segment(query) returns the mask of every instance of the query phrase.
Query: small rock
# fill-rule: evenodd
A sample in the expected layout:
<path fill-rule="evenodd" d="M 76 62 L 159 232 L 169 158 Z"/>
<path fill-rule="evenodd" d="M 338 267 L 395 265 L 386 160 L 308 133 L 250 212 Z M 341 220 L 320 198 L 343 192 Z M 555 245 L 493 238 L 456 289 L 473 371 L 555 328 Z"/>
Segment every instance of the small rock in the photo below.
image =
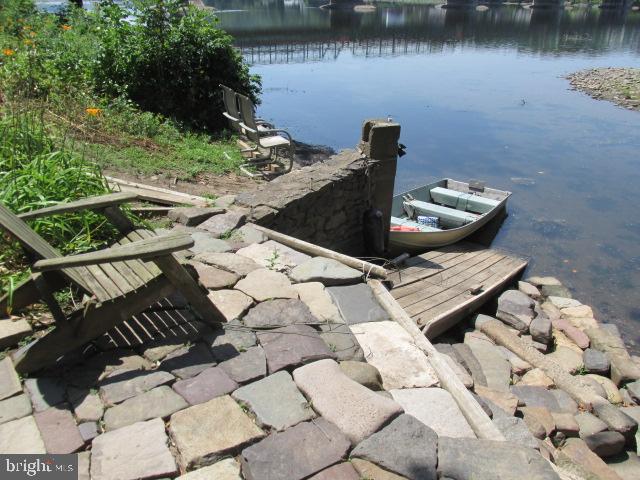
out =
<path fill-rule="evenodd" d="M 472 388 L 474 384 L 473 378 L 471 376 L 461 365 L 448 355 L 443 355 L 442 357 L 444 360 L 454 372 L 459 379 L 466 388 Z"/>
<path fill-rule="evenodd" d="M 232 205 L 233 205 L 236 199 L 236 195 L 231 194 L 227 194 L 216 198 L 214 202 L 214 203 L 216 207 L 224 208 L 228 208 Z"/>
<path fill-rule="evenodd" d="M 495 404 L 510 416 L 513 416 L 518 405 L 518 397 L 508 392 L 498 391 L 479 385 L 475 385 L 474 388 L 475 392 L 482 398 L 490 401 Z"/>
<path fill-rule="evenodd" d="M 402 414 L 381 430 L 359 443 L 351 453 L 351 457 L 361 458 L 411 480 L 436 479 L 437 447 L 438 436 L 434 431 L 410 415 Z"/>
<path fill-rule="evenodd" d="M 639 402 L 640 402 L 640 380 L 636 380 L 636 381 L 628 383 L 626 386 L 626 389 L 629 394 L 634 401 Z"/>
<path fill-rule="evenodd" d="M 567 413 L 576 414 L 578 411 L 578 405 L 565 391 L 557 389 L 550 390 L 550 392 L 555 399 L 560 409 L 554 412 L 560 413 Z"/>
<path fill-rule="evenodd" d="M 487 386 L 487 380 L 482 369 L 480 364 L 467 344 L 453 344 L 452 347 L 455 352 L 460 359 L 462 364 L 471 375 L 474 382 L 474 386 Z"/>
<path fill-rule="evenodd" d="M 225 213 L 225 208 L 187 207 L 172 208 L 166 216 L 171 220 L 180 223 L 186 226 L 197 226 L 214 215 L 222 214 Z"/>
<path fill-rule="evenodd" d="M 347 286 L 336 286 L 327 288 L 327 290 L 337 305 L 346 323 L 352 325 L 368 322 L 386 321 L 391 320 L 387 312 L 380 305 L 376 299 L 370 287 L 366 283 Z"/>
<path fill-rule="evenodd" d="M 475 435 L 459 408 L 456 402 L 446 390 L 438 388 L 409 388 L 400 390 L 391 390 L 390 392 L 395 400 L 400 404 L 406 413 L 413 416 L 436 432 L 439 436 L 476 438 Z"/>
<path fill-rule="evenodd" d="M 164 422 L 159 418 L 144 422 L 139 422 L 111 432 L 104 433 L 95 438 L 92 443 L 91 466 L 90 470 L 92 480 L 126 480 L 158 478 L 172 476 L 177 473 L 176 463 L 167 445 L 168 439 L 165 430 Z"/>
<path fill-rule="evenodd" d="M 266 358 L 263 349 L 259 346 L 254 346 L 236 356 L 219 364 L 219 368 L 225 371 L 233 380 L 239 384 L 243 384 L 265 377 L 267 372 L 266 363 Z"/>
<path fill-rule="evenodd" d="M 573 414 L 569 413 L 560 413 L 552 412 L 551 415 L 557 431 L 564 433 L 568 437 L 573 437 L 578 436 L 579 432 L 579 426 Z"/>
<path fill-rule="evenodd" d="M 537 287 L 541 287 L 545 285 L 558 286 L 562 285 L 560 281 L 557 278 L 548 276 L 533 276 L 526 279 L 527 282 Z"/>
<path fill-rule="evenodd" d="M 253 303 L 252 298 L 239 290 L 216 290 L 209 293 L 208 297 L 211 301 L 219 310 L 228 322 L 241 317 L 243 313 L 249 309 Z"/>
<path fill-rule="evenodd" d="M 510 388 L 511 392 L 522 402 L 529 407 L 542 407 L 546 408 L 551 412 L 557 412 L 562 411 L 555 397 L 551 392 L 542 387 L 530 386 L 521 386 L 517 385 Z"/>
<path fill-rule="evenodd" d="M 175 382 L 171 388 L 187 401 L 190 405 L 194 405 L 206 402 L 212 399 L 229 393 L 238 388 L 238 384 L 220 367 L 212 367 L 203 371 L 195 377 Z"/>
<path fill-rule="evenodd" d="M 298 387 L 312 403 L 314 410 L 340 428 L 354 445 L 358 443 L 376 431 L 391 419 L 402 412 L 400 405 L 375 393 L 352 380 L 344 374 L 337 363 L 332 360 L 321 360 L 297 369 L 293 373 L 294 381 Z M 340 391 L 340 395 L 335 394 Z"/>
<path fill-rule="evenodd" d="M 351 379 L 373 391 L 378 391 L 383 390 L 382 383 L 382 379 L 378 370 L 374 366 L 364 362 L 356 361 L 347 361 L 340 361 L 340 367 L 343 373 Z"/>
<path fill-rule="evenodd" d="M 195 269 L 198 275 L 198 282 L 205 288 L 211 290 L 217 290 L 225 288 L 232 288 L 238 281 L 241 277 L 239 275 L 199 262 L 194 261 L 190 263 Z"/>
<path fill-rule="evenodd" d="M 169 429 L 172 438 L 180 454 L 179 460 L 182 470 L 188 470 L 212 463 L 227 456 L 236 454 L 245 446 L 263 437 L 264 433 L 257 427 L 230 396 L 225 395 L 175 413 L 171 417 Z"/>
<path fill-rule="evenodd" d="M 468 345 L 480 365 L 486 381 L 486 385 L 492 389 L 507 392 L 509 391 L 509 385 L 511 378 L 511 364 L 505 360 L 495 345 L 488 340 L 477 338 L 467 333 L 465 337 L 464 343 Z"/>
<path fill-rule="evenodd" d="M 283 271 L 288 270 L 310 259 L 310 256 L 295 250 L 287 246 L 271 240 L 260 244 L 253 244 L 238 250 L 237 255 L 243 256 L 251 259 L 262 267 L 277 271 Z"/>
<path fill-rule="evenodd" d="M 501 356 L 509 361 L 511 365 L 511 370 L 514 374 L 518 375 L 522 375 L 531 369 L 532 369 L 532 365 L 522 359 L 506 348 L 502 346 L 497 346 L 498 352 Z"/>
<path fill-rule="evenodd" d="M 46 448 L 47 453 L 58 454 L 69 454 L 78 450 L 84 446 L 84 441 L 77 427 L 72 414 L 68 409 L 53 407 L 41 412 L 35 413 L 34 418 L 40 432 Z"/>
<path fill-rule="evenodd" d="M 611 378 L 616 385 L 627 382 L 631 382 L 640 379 L 640 368 L 631 359 L 621 338 L 605 329 L 599 328 L 588 328 L 585 333 L 590 337 L 592 347 L 605 353 L 611 364 Z"/>
<path fill-rule="evenodd" d="M 557 297 L 566 298 L 570 299 L 572 296 L 569 290 L 565 287 L 561 285 L 543 285 L 540 290 L 543 296 L 548 297 Z"/>
<path fill-rule="evenodd" d="M 309 478 L 309 480 L 360 480 L 361 478 L 359 474 L 350 463 L 341 463 L 328 468 Z"/>
<path fill-rule="evenodd" d="M 98 394 L 91 393 L 90 389 L 81 389 L 70 387 L 67 392 L 70 401 L 76 418 L 79 423 L 88 422 L 98 422 L 102 417 L 105 408 Z"/>
<path fill-rule="evenodd" d="M 553 328 L 553 337 L 556 348 L 561 347 L 569 348 L 574 351 L 581 356 L 583 355 L 583 350 L 571 340 L 560 330 Z"/>
<path fill-rule="evenodd" d="M 585 389 L 590 390 L 593 394 L 605 399 L 607 398 L 607 394 L 601 384 L 592 378 L 585 376 L 578 377 L 578 381 Z"/>
<path fill-rule="evenodd" d="M 555 308 L 562 309 L 582 306 L 581 302 L 580 302 L 569 297 L 557 296 L 548 296 L 548 300 Z"/>
<path fill-rule="evenodd" d="M 26 416 L 26 417 L 8 422 L 0 425 L 0 451 L 3 454 L 43 454 L 47 453 L 41 434 L 37 426 L 33 416 Z"/>
<path fill-rule="evenodd" d="M 627 415 L 620 409 L 606 402 L 601 404 L 596 404 L 593 408 L 594 414 L 608 426 L 609 430 L 620 432 L 630 443 L 638 430 L 638 423 L 633 419 Z"/>
<path fill-rule="evenodd" d="M 78 430 L 85 444 L 90 442 L 96 437 L 100 434 L 99 429 L 97 422 L 86 422 L 78 424 Z"/>
<path fill-rule="evenodd" d="M 550 463 L 544 460 L 535 450 L 510 443 L 481 439 L 440 437 L 438 447 L 438 472 L 441 478 L 448 478 L 464 480 L 494 480 L 498 478 L 502 480 L 518 480 L 522 479 L 535 480 L 557 480 L 558 476 L 551 467 Z"/>
<path fill-rule="evenodd" d="M 607 458 L 606 461 L 607 465 L 619 475 L 622 480 L 635 480 L 640 478 L 640 458 L 632 451 L 626 451 L 628 452 L 623 452 L 616 456 Z"/>
<path fill-rule="evenodd" d="M 0 360 L 0 400 L 7 398 L 22 392 L 22 387 L 18 376 L 14 368 L 11 358 L 6 357 L 2 360 Z"/>
<path fill-rule="evenodd" d="M 291 325 L 284 327 L 257 333 L 257 335 L 266 355 L 269 375 L 285 368 L 293 368 L 316 360 L 336 358 L 335 356 L 312 327 L 305 325 Z"/>
<path fill-rule="evenodd" d="M 492 420 L 493 424 L 498 428 L 508 442 L 512 442 L 525 447 L 536 449 L 538 448 L 538 441 L 531 433 L 523 419 L 511 416 L 505 414 L 497 417 Z"/>
<path fill-rule="evenodd" d="M 238 229 L 234 232 L 240 239 L 242 243 L 247 244 L 257 244 L 265 242 L 268 240 L 268 237 L 262 232 L 250 225 L 244 225 Z"/>
<path fill-rule="evenodd" d="M 31 414 L 32 410 L 31 404 L 26 395 L 22 394 L 0 401 L 0 424 L 19 419 Z"/>
<path fill-rule="evenodd" d="M 163 370 L 171 372 L 174 375 L 182 379 L 191 378 L 204 370 L 215 365 L 216 363 L 208 347 L 200 342 L 192 345 L 188 345 L 172 352 L 165 358 L 159 366 Z"/>
<path fill-rule="evenodd" d="M 556 362 L 559 367 L 569 373 L 576 373 L 583 365 L 582 355 L 567 347 L 558 346 L 555 351 L 547 355 L 547 358 Z"/>
<path fill-rule="evenodd" d="M 541 294 L 537 287 L 536 287 L 530 283 L 522 281 L 518 281 L 518 290 L 531 298 L 535 300 L 540 300 Z"/>
<path fill-rule="evenodd" d="M 606 397 L 611 403 L 616 404 L 622 404 L 622 398 L 618 389 L 614 383 L 608 378 L 600 375 L 592 374 L 588 374 L 587 377 L 591 378 L 599 383 L 602 387 L 606 393 Z"/>
<path fill-rule="evenodd" d="M 246 257 L 232 253 L 218 253 L 204 252 L 195 256 L 194 260 L 210 265 L 214 266 L 223 270 L 233 273 L 242 277 L 253 271 L 263 267 L 252 260 Z"/>
<path fill-rule="evenodd" d="M 191 236 L 195 243 L 194 246 L 189 249 L 193 254 L 197 255 L 205 253 L 223 253 L 230 252 L 232 249 L 230 245 L 225 241 L 215 237 L 210 233 L 202 231 L 191 231 Z"/>
<path fill-rule="evenodd" d="M 612 470 L 595 454 L 591 451 L 583 440 L 575 438 L 569 438 L 563 447 L 554 452 L 554 463 L 560 467 L 564 467 L 580 478 L 604 480 L 620 480 L 620 477 Z"/>
<path fill-rule="evenodd" d="M 24 381 L 24 385 L 30 398 L 34 411 L 39 412 L 60 404 L 65 401 L 65 387 L 60 379 L 49 377 L 42 377 L 38 378 L 29 378 Z"/>
<path fill-rule="evenodd" d="M 164 418 L 179 410 L 186 408 L 188 405 L 183 398 L 176 393 L 168 386 L 161 386 L 137 396 L 129 399 L 111 408 L 107 409 L 104 415 L 105 430 L 109 431 L 118 429 L 131 424 L 159 417 Z"/>
<path fill-rule="evenodd" d="M 229 212 L 212 216 L 209 219 L 198 225 L 199 229 L 209 232 L 216 238 L 220 238 L 222 236 L 244 224 L 246 216 L 244 212 L 238 211 L 229 211 Z"/>
<path fill-rule="evenodd" d="M 342 263 L 332 259 L 321 257 L 314 257 L 299 265 L 292 269 L 289 276 L 297 283 L 310 282 L 320 282 L 326 286 L 344 285 L 356 283 L 360 282 L 363 276 L 363 272 L 347 266 Z"/>
<path fill-rule="evenodd" d="M 261 427 L 281 431 L 293 426 L 301 422 L 315 418 L 315 413 L 311 408 L 296 386 L 288 372 L 280 371 L 263 379 L 237 389 L 232 395 L 236 400 L 246 403 L 255 415 L 258 423 Z"/>
<path fill-rule="evenodd" d="M 100 393 L 102 400 L 108 405 L 112 405 L 116 404 L 150 390 L 158 386 L 167 384 L 176 378 L 169 373 L 164 371 L 137 371 L 133 371 L 117 372 L 101 382 Z"/>
<path fill-rule="evenodd" d="M 561 308 L 561 314 L 563 318 L 593 318 L 594 316 L 591 307 L 584 305 L 580 305 L 578 306 L 574 306 L 565 308 Z"/>
<path fill-rule="evenodd" d="M 427 358 L 421 350 L 417 348 L 414 341 L 404 328 L 394 321 L 384 321 L 382 322 L 359 323 L 351 326 L 352 331 L 363 350 L 368 353 L 366 357 L 368 363 L 376 367 L 380 373 L 385 390 L 415 387 L 428 387 L 436 384 L 438 380 Z"/>
<path fill-rule="evenodd" d="M 496 317 L 511 326 L 522 332 L 527 331 L 531 322 L 534 317 L 534 301 L 526 295 L 516 290 L 508 290 L 501 295 L 498 300 L 498 308 Z"/>
<path fill-rule="evenodd" d="M 584 350 L 589 347 L 590 341 L 588 337 L 581 329 L 577 328 L 567 320 L 563 318 L 559 318 L 552 321 L 553 327 L 561 331 L 573 342 L 580 348 Z"/>
<path fill-rule="evenodd" d="M 594 415 L 588 412 L 581 412 L 574 416 L 574 417 L 579 427 L 579 434 L 582 439 L 600 432 L 606 431 L 608 427 L 606 423 L 605 423 Z"/>
<path fill-rule="evenodd" d="M 312 422 L 301 423 L 282 432 L 273 434 L 259 442 L 243 450 L 241 460 L 243 474 L 247 480 L 302 480 L 340 461 L 347 453 L 350 446 L 349 442 L 336 426 L 324 419 L 320 418 Z"/>
<path fill-rule="evenodd" d="M 280 298 L 291 299 L 297 299 L 299 294 L 291 287 L 291 283 L 287 277 L 281 273 L 266 269 L 259 269 L 251 272 L 244 278 L 235 285 L 235 289 L 239 290 L 260 302 L 267 300 Z"/>
<path fill-rule="evenodd" d="M 0 350 L 3 350 L 9 347 L 16 345 L 19 341 L 32 333 L 32 329 L 28 321 L 23 318 L 13 316 L 9 318 L 0 318 Z"/>
<path fill-rule="evenodd" d="M 536 438 L 543 439 L 547 436 L 551 436 L 555 430 L 555 424 L 550 411 L 543 407 L 522 407 L 518 410 L 522 413 L 525 422 L 533 434 Z"/>
<path fill-rule="evenodd" d="M 358 458 L 354 458 L 350 460 L 351 463 L 359 474 L 359 479 L 376 480 L 405 480 L 405 477 L 393 473 L 383 469 L 371 462 Z"/>
<path fill-rule="evenodd" d="M 242 320 L 247 327 L 259 329 L 288 326 L 295 324 L 318 324 L 318 320 L 304 303 L 296 299 L 277 299 L 260 303 L 249 311 Z"/>
<path fill-rule="evenodd" d="M 609 431 L 604 431 L 585 437 L 584 440 L 589 449 L 602 458 L 613 456 L 618 454 L 623 451 L 625 443 L 625 439 L 623 435 L 617 432 Z"/>
<path fill-rule="evenodd" d="M 548 344 L 552 341 L 552 323 L 550 319 L 544 313 L 540 312 L 531 322 L 529 326 L 529 331 L 533 339 L 541 343 Z"/>
<path fill-rule="evenodd" d="M 334 323 L 345 323 L 341 315 L 328 292 L 322 283 L 318 282 L 311 282 L 307 283 L 300 283 L 292 285 L 298 294 L 301 301 L 305 303 L 313 315 L 321 322 Z"/>
<path fill-rule="evenodd" d="M 535 368 L 526 373 L 518 382 L 518 385 L 527 385 L 538 386 L 543 387 L 547 389 L 551 389 L 554 385 L 553 380 L 546 375 L 541 369 Z"/>

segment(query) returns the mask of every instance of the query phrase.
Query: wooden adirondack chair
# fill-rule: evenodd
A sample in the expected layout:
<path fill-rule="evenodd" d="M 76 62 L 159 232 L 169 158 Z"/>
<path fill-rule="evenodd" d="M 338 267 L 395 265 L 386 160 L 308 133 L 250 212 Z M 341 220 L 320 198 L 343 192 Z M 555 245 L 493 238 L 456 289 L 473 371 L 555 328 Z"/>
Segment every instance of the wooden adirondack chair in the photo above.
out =
<path fill-rule="evenodd" d="M 14 353 L 14 363 L 19 373 L 27 373 L 52 365 L 63 355 L 95 339 L 112 328 L 144 310 L 153 303 L 179 290 L 197 315 L 205 322 L 216 325 L 224 321 L 224 317 L 210 301 L 195 279 L 173 253 L 193 247 L 194 241 L 188 233 L 159 236 L 147 229 L 136 229 L 118 205 L 137 199 L 136 194 L 123 192 L 83 199 L 17 215 L 0 203 L 0 226 L 20 242 L 29 258 L 33 260 L 31 277 L 18 286 L 12 294 L 12 307 L 17 309 L 43 300 L 50 309 L 55 321 L 55 328 L 44 336 Z M 82 210 L 92 210 L 104 214 L 123 236 L 116 246 L 98 251 L 64 257 L 26 224 L 24 220 Z M 66 316 L 52 294 L 71 284 L 75 285 L 88 296 L 81 308 Z M 0 299 L 0 313 L 6 313 L 9 299 L 7 294 Z"/>

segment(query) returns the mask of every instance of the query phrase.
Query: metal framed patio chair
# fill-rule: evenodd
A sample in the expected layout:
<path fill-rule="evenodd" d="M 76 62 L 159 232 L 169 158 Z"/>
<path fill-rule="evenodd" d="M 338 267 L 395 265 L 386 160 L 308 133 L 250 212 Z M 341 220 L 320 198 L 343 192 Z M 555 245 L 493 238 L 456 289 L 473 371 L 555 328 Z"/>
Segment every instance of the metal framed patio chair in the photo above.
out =
<path fill-rule="evenodd" d="M 255 160 L 259 163 L 263 164 L 274 163 L 280 165 L 283 169 L 277 172 L 279 174 L 287 173 L 292 169 L 295 147 L 292 137 L 286 130 L 277 128 L 269 128 L 259 125 L 255 116 L 255 107 L 252 101 L 247 97 L 237 93 L 242 121 L 240 124 L 249 140 L 255 144 L 260 149 L 267 151 L 268 154 Z"/>
<path fill-rule="evenodd" d="M 32 275 L 15 288 L 11 296 L 7 294 L 0 298 L 0 312 L 4 315 L 10 302 L 13 308 L 17 309 L 42 301 L 47 304 L 55 321 L 54 328 L 44 336 L 19 349 L 13 356 L 17 372 L 28 373 L 53 365 L 65 354 L 91 341 L 145 309 L 155 302 L 177 291 L 183 295 L 196 315 L 204 322 L 218 326 L 225 318 L 207 297 L 206 291 L 198 283 L 194 272 L 189 271 L 175 253 L 192 247 L 195 243 L 189 234 L 184 233 L 159 236 L 150 230 L 136 228 L 118 206 L 137 199 L 137 194 L 122 192 L 87 198 L 17 215 L 0 203 L 0 227 L 20 243 L 31 262 Z M 113 247 L 93 252 L 67 256 L 63 256 L 27 224 L 25 220 L 89 209 L 104 214 L 122 235 L 122 239 Z M 69 314 L 65 314 L 53 294 L 72 284 L 86 295 L 81 306 Z"/>

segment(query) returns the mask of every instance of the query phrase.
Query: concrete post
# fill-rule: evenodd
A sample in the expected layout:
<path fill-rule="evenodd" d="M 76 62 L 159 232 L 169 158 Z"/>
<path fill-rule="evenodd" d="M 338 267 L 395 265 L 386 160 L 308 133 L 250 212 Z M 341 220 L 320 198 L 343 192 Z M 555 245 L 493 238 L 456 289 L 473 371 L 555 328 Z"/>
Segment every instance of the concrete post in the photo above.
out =
<path fill-rule="evenodd" d="M 362 138 L 360 146 L 363 152 L 368 158 L 377 162 L 375 169 L 375 182 L 372 186 L 370 202 L 373 207 L 382 211 L 384 238 L 385 249 L 388 245 L 391 211 L 396 173 L 398 152 L 398 144 L 401 128 L 399 124 L 382 120 L 368 120 L 363 123 Z"/>

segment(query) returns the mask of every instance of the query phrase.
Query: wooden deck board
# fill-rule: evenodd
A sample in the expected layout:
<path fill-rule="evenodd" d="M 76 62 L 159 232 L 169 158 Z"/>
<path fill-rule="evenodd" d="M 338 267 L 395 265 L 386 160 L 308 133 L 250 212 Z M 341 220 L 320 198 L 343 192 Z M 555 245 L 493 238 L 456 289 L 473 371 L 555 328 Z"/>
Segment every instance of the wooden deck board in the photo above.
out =
<path fill-rule="evenodd" d="M 408 267 L 399 273 L 394 273 L 392 277 L 394 284 L 391 294 L 419 326 L 423 327 L 423 331 L 430 339 L 442 333 L 496 295 L 525 269 L 528 262 L 521 258 L 493 249 L 485 248 L 476 244 L 466 242 L 434 250 L 408 260 Z M 471 286 L 482 285 L 482 290 L 475 295 L 470 292 Z"/>

